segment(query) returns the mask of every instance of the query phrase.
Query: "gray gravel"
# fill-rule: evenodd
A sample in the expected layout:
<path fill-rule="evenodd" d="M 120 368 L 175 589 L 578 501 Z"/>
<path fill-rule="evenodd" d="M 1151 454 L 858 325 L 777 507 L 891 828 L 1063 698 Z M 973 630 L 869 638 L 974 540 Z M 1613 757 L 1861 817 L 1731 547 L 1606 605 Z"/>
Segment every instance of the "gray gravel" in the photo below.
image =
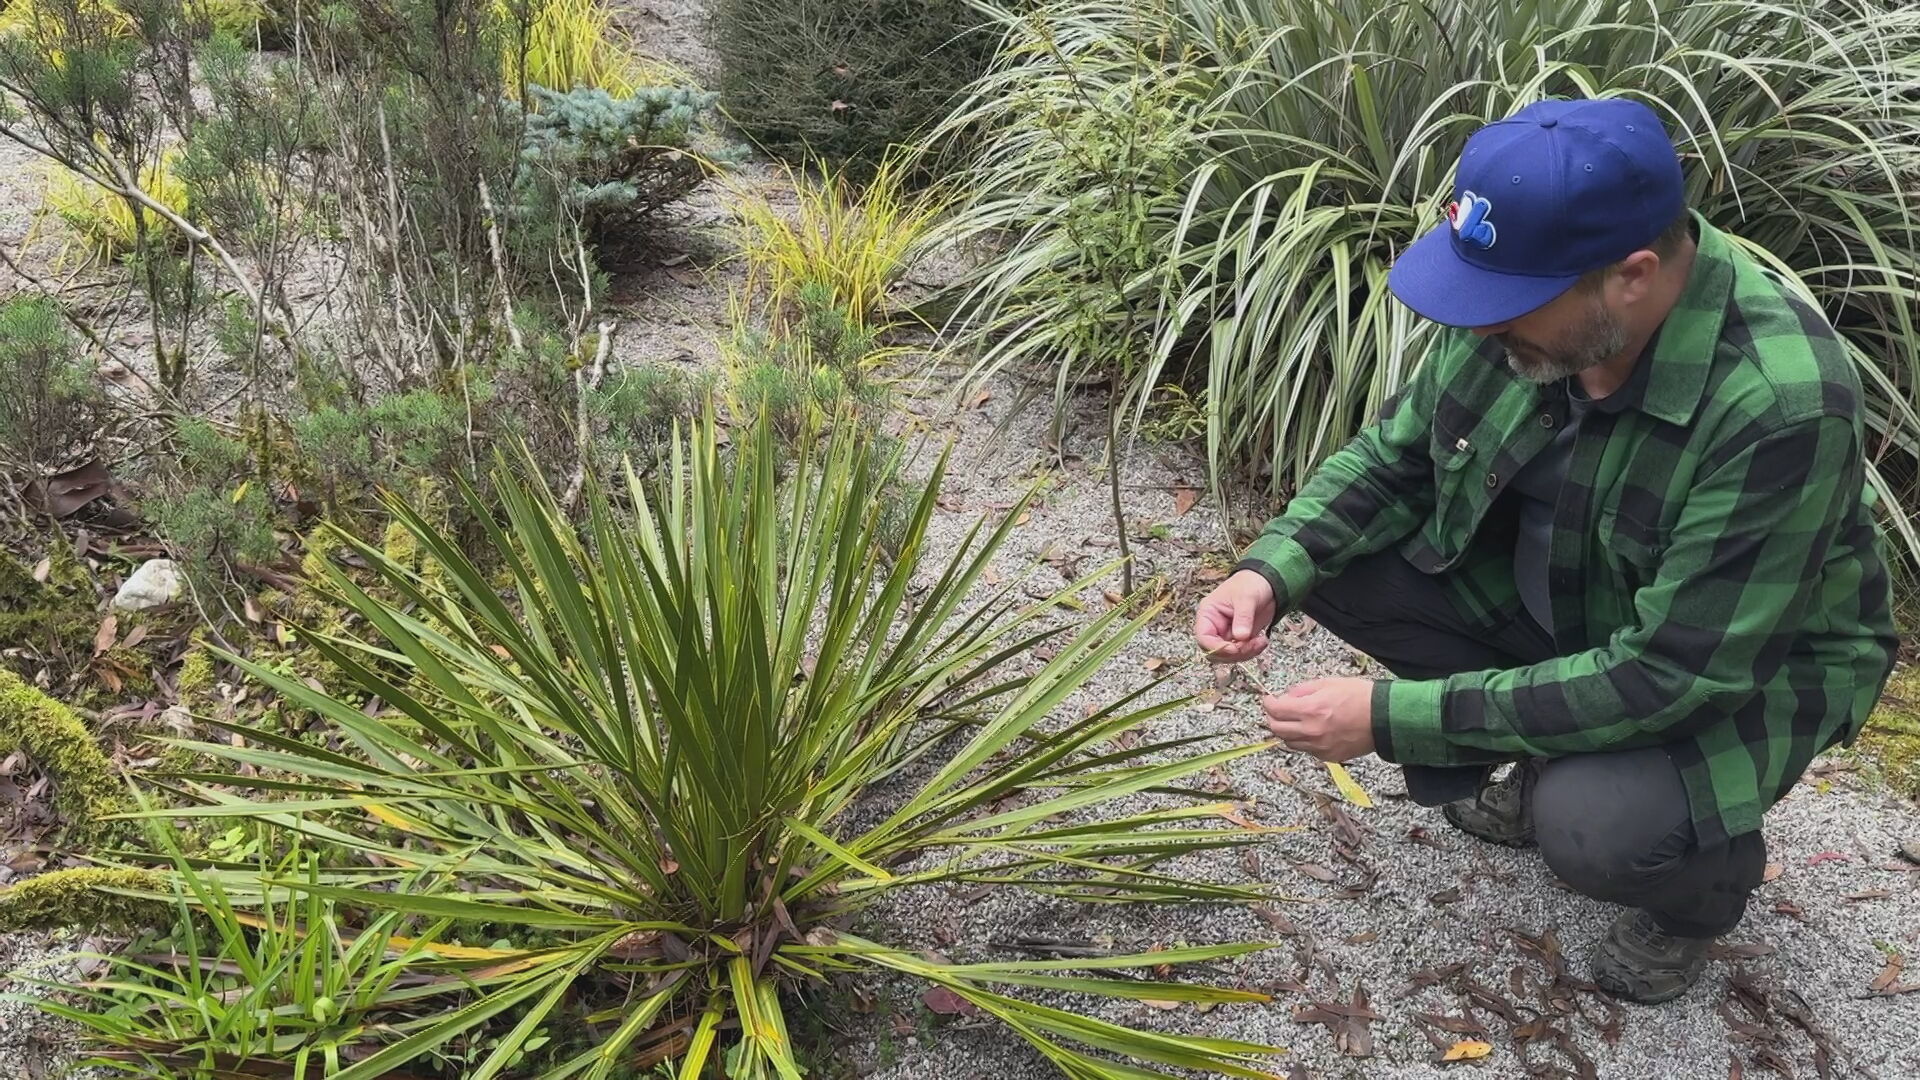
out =
<path fill-rule="evenodd" d="M 58 1073 L 54 1071 L 72 1034 L 69 1024 L 52 1020 L 29 1001 L 0 1000 L 0 1080 L 35 1080 Z M 75 930 L 47 933 L 0 934 L 0 993 L 37 997 L 45 991 L 23 983 L 12 976 L 29 976 L 57 984 L 70 984 L 79 978 L 77 954 L 100 946 L 85 942 Z M 74 1074 L 73 1080 L 95 1074 L 90 1070 Z"/>

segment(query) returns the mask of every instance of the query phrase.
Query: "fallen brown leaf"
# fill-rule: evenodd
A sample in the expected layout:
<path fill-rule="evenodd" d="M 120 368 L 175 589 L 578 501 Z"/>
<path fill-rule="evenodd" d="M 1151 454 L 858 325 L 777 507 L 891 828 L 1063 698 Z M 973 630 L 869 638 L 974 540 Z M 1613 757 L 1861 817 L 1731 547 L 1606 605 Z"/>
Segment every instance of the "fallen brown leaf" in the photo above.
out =
<path fill-rule="evenodd" d="M 1175 508 L 1174 512 L 1176 517 L 1183 516 L 1189 512 L 1197 503 L 1200 493 L 1198 489 L 1183 486 L 1175 488 L 1174 495 Z"/>
<path fill-rule="evenodd" d="M 93 642 L 93 655 L 97 657 L 111 649 L 117 638 L 118 619 L 116 615 L 109 614 L 100 623 Z"/>
<path fill-rule="evenodd" d="M 1250 910 L 1265 921 L 1275 932 L 1285 936 L 1298 936 L 1301 932 L 1297 926 L 1287 917 L 1278 911 L 1264 905 L 1252 905 Z"/>
<path fill-rule="evenodd" d="M 1892 895 L 1889 890 L 1882 888 L 1877 888 L 1846 894 L 1843 899 L 1850 902 L 1856 902 L 1887 899 Z"/>
<path fill-rule="evenodd" d="M 1144 669 L 1149 672 L 1157 672 L 1161 670 L 1165 667 L 1167 662 L 1163 657 L 1148 657 L 1143 663 Z"/>
<path fill-rule="evenodd" d="M 1461 961 L 1446 965 L 1413 972 L 1409 977 L 1409 983 L 1405 990 L 1399 995 L 1403 998 L 1409 996 L 1423 988 L 1440 985 L 1448 982 L 1467 971 L 1471 962 Z"/>
<path fill-rule="evenodd" d="M 1752 1057 L 1753 1064 L 1768 1069 L 1792 1080 L 1795 1074 L 1790 1063 L 1778 1053 L 1769 1047 L 1762 1046 L 1754 1051 Z"/>
<path fill-rule="evenodd" d="M 1903 971 L 1904 963 L 1904 954 L 1893 954 L 1887 961 L 1885 966 L 1882 970 L 1871 982 L 1869 988 L 1876 993 L 1883 993 L 1897 983 Z"/>
<path fill-rule="evenodd" d="M 1337 876 L 1333 871 L 1322 865 L 1314 863 L 1297 862 L 1292 864 L 1294 869 L 1305 876 L 1326 883 L 1331 883 L 1337 881 Z"/>
<path fill-rule="evenodd" d="M 1763 872 L 1763 882 L 1770 882 L 1775 880 L 1781 876 L 1784 871 L 1784 866 L 1780 863 L 1775 862 L 1773 863 L 1767 863 Z"/>
<path fill-rule="evenodd" d="M 40 559 L 32 568 L 31 577 L 38 583 L 45 584 L 50 580 L 51 566 L 51 556 Z"/>
<path fill-rule="evenodd" d="M 1430 902 L 1436 906 L 1456 903 L 1463 898 L 1462 892 L 1458 887 L 1454 887 L 1436 892 L 1429 897 Z"/>
<path fill-rule="evenodd" d="M 1809 857 L 1806 862 L 1807 867 L 1815 867 L 1830 862 L 1852 862 L 1851 856 L 1846 853 L 1828 850 L 1819 852 Z"/>
<path fill-rule="evenodd" d="M 1125 598 L 1118 590 L 1112 589 L 1108 589 L 1103 592 L 1103 597 L 1109 605 L 1117 606 L 1123 603 Z"/>
<path fill-rule="evenodd" d="M 1374 931 L 1365 931 L 1342 939 L 1345 944 L 1356 945 L 1369 944 L 1378 940 L 1379 934 Z"/>
<path fill-rule="evenodd" d="M 979 1011 L 978 1006 L 947 987 L 937 986 L 926 991 L 922 996 L 922 1001 L 930 1011 L 940 1015 L 976 1015 Z"/>
<path fill-rule="evenodd" d="M 1452 1033 L 1470 1035 L 1484 1035 L 1488 1032 L 1484 1024 L 1472 1016 L 1455 1016 L 1429 1012 L 1415 1013 L 1417 1018 L 1430 1025 Z"/>
<path fill-rule="evenodd" d="M 1336 1047 L 1341 1053 L 1355 1057 L 1372 1057 L 1374 1049 L 1370 1023 L 1382 1017 L 1371 1009 L 1363 986 L 1357 984 L 1350 1004 L 1317 1002 L 1295 1008 L 1292 1019 L 1297 1023 L 1323 1024 L 1333 1036 Z"/>
<path fill-rule="evenodd" d="M 1799 920 L 1805 920 L 1804 910 L 1797 904 L 1789 900 L 1783 900 L 1776 902 L 1773 909 L 1776 914 L 1786 915 Z"/>
<path fill-rule="evenodd" d="M 94 501 L 110 494 L 113 482 L 112 476 L 103 464 L 95 460 L 79 466 L 28 484 L 24 493 L 26 504 L 57 519 L 67 518 Z"/>

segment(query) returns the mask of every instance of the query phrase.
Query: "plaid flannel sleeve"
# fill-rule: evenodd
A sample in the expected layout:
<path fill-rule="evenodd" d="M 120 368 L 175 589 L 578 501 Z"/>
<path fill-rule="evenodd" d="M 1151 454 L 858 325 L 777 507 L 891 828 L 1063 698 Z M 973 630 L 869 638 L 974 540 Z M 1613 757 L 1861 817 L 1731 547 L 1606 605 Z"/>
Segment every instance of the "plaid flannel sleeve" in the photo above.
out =
<path fill-rule="evenodd" d="M 1379 756 L 1400 763 L 1439 765 L 1485 761 L 1485 753 L 1550 756 L 1663 743 L 1705 728 L 1752 697 L 1778 673 L 1804 617 L 1845 506 L 1861 489 L 1863 470 L 1854 425 L 1844 416 L 1824 415 L 1757 434 L 1706 464 L 1674 527 L 1653 581 L 1634 595 L 1635 619 L 1598 648 L 1511 670 L 1459 674 L 1441 680 L 1377 682 L 1373 699 L 1374 729 Z"/>
<path fill-rule="evenodd" d="M 1289 501 L 1283 514 L 1267 524 L 1235 569 L 1253 569 L 1264 575 L 1275 592 L 1277 614 L 1294 609 L 1320 580 L 1337 575 L 1351 559 L 1380 550 L 1412 533 L 1434 504 L 1433 468 L 1430 453 L 1430 425 L 1442 363 L 1426 361 L 1384 406 L 1380 418 L 1326 460 Z"/>

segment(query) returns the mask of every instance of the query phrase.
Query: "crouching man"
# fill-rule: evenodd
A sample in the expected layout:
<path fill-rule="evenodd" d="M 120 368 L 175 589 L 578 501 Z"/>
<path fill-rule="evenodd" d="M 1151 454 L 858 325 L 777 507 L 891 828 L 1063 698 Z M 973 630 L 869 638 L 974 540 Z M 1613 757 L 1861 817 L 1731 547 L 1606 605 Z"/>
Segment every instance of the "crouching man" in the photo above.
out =
<path fill-rule="evenodd" d="M 1378 421 L 1322 465 L 1196 612 L 1196 642 L 1222 663 L 1257 656 L 1278 616 L 1299 609 L 1396 674 L 1396 680 L 1332 679 L 1301 684 L 1263 701 L 1269 730 L 1291 748 L 1334 762 L 1373 753 L 1403 766 L 1410 795 L 1476 838 L 1538 849 L 1556 875 L 1583 894 L 1627 907 L 1592 953 L 1592 979 L 1615 996 L 1651 1004 L 1680 996 L 1700 975 L 1711 942 L 1737 925 L 1766 864 L 1761 818 L 1823 749 L 1853 739 L 1886 682 L 1896 647 L 1889 582 L 1864 472 L 1861 388 L 1841 340 L 1821 315 L 1767 276 L 1729 237 L 1687 209 L 1678 156 L 1656 115 L 1637 102 L 1540 102 L 1474 133 L 1461 156 L 1448 219 L 1408 248 L 1391 269 L 1390 288 L 1412 311 L 1446 327 Z"/>

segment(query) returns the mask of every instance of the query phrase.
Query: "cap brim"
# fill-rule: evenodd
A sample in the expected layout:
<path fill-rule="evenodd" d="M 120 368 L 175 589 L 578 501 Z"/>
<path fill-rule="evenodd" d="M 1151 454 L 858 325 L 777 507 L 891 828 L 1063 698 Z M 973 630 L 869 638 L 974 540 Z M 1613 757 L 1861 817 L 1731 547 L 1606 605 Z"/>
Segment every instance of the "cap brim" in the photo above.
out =
<path fill-rule="evenodd" d="M 1518 318 L 1552 301 L 1579 281 L 1579 276 L 1541 277 L 1503 273 L 1479 267 L 1460 258 L 1453 245 L 1451 230 L 1443 226 L 1434 228 L 1411 244 L 1392 265 L 1387 283 L 1394 294 L 1414 312 L 1434 322 L 1457 327 L 1492 326 Z"/>

